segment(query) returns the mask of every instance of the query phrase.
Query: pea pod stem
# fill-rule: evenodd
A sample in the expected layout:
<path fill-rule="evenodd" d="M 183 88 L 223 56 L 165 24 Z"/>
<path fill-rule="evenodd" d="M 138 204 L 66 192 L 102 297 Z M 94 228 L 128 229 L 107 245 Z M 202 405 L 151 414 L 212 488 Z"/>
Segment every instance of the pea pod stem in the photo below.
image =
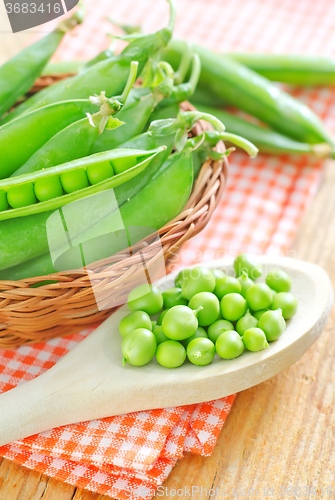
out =
<path fill-rule="evenodd" d="M 195 316 L 197 316 L 200 311 L 204 309 L 204 308 L 203 306 L 199 306 L 197 309 L 192 311 Z"/>
<path fill-rule="evenodd" d="M 185 49 L 184 53 L 183 54 L 178 68 L 174 76 L 174 80 L 176 84 L 180 84 L 183 83 L 185 78 L 188 71 L 192 56 L 191 45 L 190 43 L 186 42 Z"/>
<path fill-rule="evenodd" d="M 257 155 L 259 151 L 257 147 L 248 140 L 238 135 L 232 133 L 226 132 L 222 132 L 217 136 L 223 141 L 227 141 L 237 146 L 247 152 L 248 154 L 251 158 L 255 158 Z"/>
<path fill-rule="evenodd" d="M 177 84 L 179 85 L 174 85 L 170 96 L 162 101 L 160 105 L 163 107 L 168 106 L 174 103 L 179 103 L 189 99 L 194 93 L 198 83 L 201 71 L 201 65 L 199 56 L 197 54 L 193 54 L 191 58 L 192 66 L 191 74 L 188 82 Z"/>
<path fill-rule="evenodd" d="M 135 82 L 137 76 L 138 66 L 139 65 L 138 61 L 132 61 L 130 66 L 130 70 L 127 82 L 121 95 L 120 96 L 115 98 L 116 99 L 123 104 L 124 104 L 128 97 L 130 91 L 132 87 Z"/>

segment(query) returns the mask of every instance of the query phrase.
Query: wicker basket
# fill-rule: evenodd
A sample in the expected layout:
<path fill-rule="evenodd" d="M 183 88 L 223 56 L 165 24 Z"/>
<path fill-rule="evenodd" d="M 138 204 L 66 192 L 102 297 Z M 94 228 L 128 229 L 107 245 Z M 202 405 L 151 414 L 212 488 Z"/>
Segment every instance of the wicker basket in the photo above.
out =
<path fill-rule="evenodd" d="M 51 275 L 15 281 L 0 281 L 0 348 L 11 348 L 30 343 L 43 342 L 57 336 L 73 333 L 100 322 L 108 317 L 115 308 L 108 307 L 115 296 L 125 298 L 129 290 L 143 280 L 143 252 L 145 251 L 146 266 L 154 270 L 159 255 L 163 254 L 157 250 L 161 248 L 166 262 L 186 241 L 201 231 L 207 224 L 222 195 L 227 175 L 227 160 L 223 161 L 208 161 L 203 165 L 190 198 L 182 213 L 159 230 L 160 239 L 147 239 L 132 247 L 130 256 L 120 252 L 109 258 L 95 263 L 86 269 L 62 272 Z M 198 122 L 192 133 L 197 136 L 210 127 L 206 122 Z M 36 288 L 31 286 L 44 280 L 57 280 L 56 283 L 43 285 Z M 92 276 L 99 292 L 99 307 L 92 287 Z M 38 83 L 38 89 L 52 82 L 51 77 Z M 181 104 L 183 110 L 195 109 L 188 103 Z M 224 151 L 224 146 L 221 142 L 218 146 L 219 150 Z M 154 272 L 150 272 L 151 278 Z"/>

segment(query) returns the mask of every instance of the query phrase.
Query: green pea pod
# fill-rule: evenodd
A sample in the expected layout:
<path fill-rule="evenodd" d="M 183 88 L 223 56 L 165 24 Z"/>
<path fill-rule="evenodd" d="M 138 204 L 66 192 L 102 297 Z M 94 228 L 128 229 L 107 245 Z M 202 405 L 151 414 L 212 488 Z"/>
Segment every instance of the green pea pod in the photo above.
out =
<path fill-rule="evenodd" d="M 159 107 L 155 108 L 150 117 L 147 123 L 146 128 L 148 128 L 153 121 L 159 120 L 176 118 L 178 114 L 180 111 L 180 107 L 178 103 L 175 103 L 168 106 Z"/>
<path fill-rule="evenodd" d="M 133 157 L 137 158 L 138 162 L 136 166 L 103 181 L 80 190 L 42 202 L 16 209 L 0 211 L 0 270 L 28 260 L 47 251 L 48 247 L 48 241 L 46 229 L 46 222 L 52 213 L 57 209 L 78 200 L 82 200 L 81 209 L 76 212 L 75 216 L 79 221 L 87 218 L 89 211 L 89 203 L 85 209 L 89 196 L 119 186 L 141 172 L 158 153 L 162 151 L 163 147 L 153 151 L 121 149 L 93 155 L 84 159 L 77 160 L 65 165 L 50 168 L 44 171 L 26 175 L 1 181 L 0 189 L 7 193 L 11 187 L 18 187 L 22 189 L 22 185 L 36 185 L 37 180 L 54 178 L 56 176 L 62 176 L 67 173 L 83 170 L 88 174 L 88 169 L 98 167 L 109 168 L 112 162 Z"/>
<path fill-rule="evenodd" d="M 201 111 L 213 114 L 225 124 L 228 132 L 239 134 L 253 143 L 258 148 L 260 152 L 274 154 L 303 153 L 312 154 L 320 158 L 329 157 L 332 152 L 332 148 L 328 143 L 316 144 L 308 144 L 299 142 L 270 129 L 261 127 L 229 113 L 225 111 L 202 105 L 195 103 L 196 107 Z"/>
<path fill-rule="evenodd" d="M 34 188 L 37 199 L 36 186 L 37 181 L 53 180 L 55 177 L 60 178 L 61 185 L 67 194 L 63 194 L 53 197 L 45 201 L 35 202 L 19 207 L 0 211 L 0 221 L 7 220 L 56 209 L 73 201 L 103 190 L 118 186 L 144 170 L 151 160 L 159 153 L 166 149 L 162 146 L 150 151 L 145 150 L 129 149 L 121 148 L 75 160 L 68 163 L 49 168 L 44 170 L 6 179 L 0 181 L 0 193 L 9 195 L 10 190 L 14 187 L 22 190 L 23 186 L 31 185 Z M 76 181 L 80 183 L 82 171 L 85 171 L 87 178 L 85 187 L 74 189 L 70 193 L 66 188 L 67 178 L 69 173 L 78 175 Z M 101 170 L 106 169 L 107 176 L 101 175 L 106 178 L 101 181 L 95 182 L 95 172 Z M 124 162 L 127 168 L 131 159 L 131 167 L 121 171 L 114 175 L 115 169 L 114 165 L 118 166 Z M 92 183 L 89 179 L 93 179 Z"/>
<path fill-rule="evenodd" d="M 20 97 L 22 97 L 32 86 L 35 80 L 40 76 L 43 69 L 58 47 L 65 33 L 71 30 L 83 21 L 83 10 L 78 10 L 68 19 L 62 21 L 54 31 L 21 51 L 21 52 L 5 63 L 0 69 L 0 117 L 14 105 Z"/>
<path fill-rule="evenodd" d="M 201 68 L 200 84 L 216 97 L 258 118 L 280 132 L 302 142 L 314 144 L 325 142 L 333 144 L 332 140 L 325 130 L 321 121 L 308 107 L 281 90 L 266 79 L 238 62 L 221 56 L 199 46 L 194 45 L 192 50 L 199 55 L 201 62 Z M 181 58 L 185 46 L 183 42 L 173 40 L 170 44 L 168 50 L 163 51 L 163 57 L 176 69 Z"/>
<path fill-rule="evenodd" d="M 230 57 L 270 80 L 280 82 L 301 86 L 328 86 L 335 84 L 335 60 L 331 58 L 317 56 L 284 54 L 286 55 L 274 54 L 233 53 L 235 54 L 222 55 L 225 57 Z"/>
<path fill-rule="evenodd" d="M 119 211 L 125 229 L 131 231 L 133 244 L 144 237 L 144 228 L 148 227 L 148 234 L 154 229 L 159 229 L 181 212 L 189 197 L 193 183 L 192 162 L 192 157 L 190 149 L 186 149 L 168 160 L 168 167 L 159 175 L 144 187 L 137 195 L 122 206 Z M 113 233 L 117 235 L 120 231 L 119 218 L 113 213 L 101 219 L 101 220 L 86 232 L 78 234 L 72 240 L 74 247 L 64 252 L 56 261 L 57 270 L 49 252 L 22 264 L 0 272 L 0 279 L 6 279 L 15 280 L 52 273 L 66 269 L 78 268 L 114 254 L 124 248 L 125 239 L 121 237 L 113 237 Z M 82 244 L 81 254 L 85 260 L 78 260 L 78 248 Z"/>
<path fill-rule="evenodd" d="M 117 127 L 124 123 L 118 119 L 111 120 L 110 116 L 118 111 L 124 103 L 136 78 L 138 62 L 132 62 L 131 69 L 127 83 L 122 96 L 114 98 L 106 98 L 103 91 L 100 96 L 91 97 L 90 101 L 100 106 L 99 112 L 91 115 L 88 112 L 87 117 L 73 123 L 56 134 L 33 155 L 29 159 L 27 162 L 14 172 L 13 176 L 16 176 L 36 171 L 65 163 L 91 154 L 93 147 L 99 135 L 103 133 L 106 125 Z"/>
<path fill-rule="evenodd" d="M 100 52 L 97 56 L 86 62 L 77 60 L 56 62 L 51 62 L 46 65 L 42 73 L 42 76 L 67 75 L 73 75 L 77 74 L 86 70 L 92 66 L 97 63 L 105 60 L 113 56 L 114 54 L 116 44 L 114 38 L 109 48 Z"/>
<path fill-rule="evenodd" d="M 149 55 L 167 45 L 172 35 L 175 18 L 175 0 L 167 0 L 170 5 L 170 20 L 168 26 L 154 34 L 144 35 L 140 38 L 130 43 L 119 55 L 113 56 L 94 65 L 78 75 L 60 81 L 39 92 L 17 107 L 4 121 L 9 121 L 21 114 L 55 102 L 77 98 L 87 98 L 91 95 L 100 93 L 101 89 L 105 89 L 107 95 L 115 95 L 119 93 L 125 85 L 129 72 L 131 62 L 136 60 L 139 64 L 138 73 L 140 74 L 148 59 Z"/>
<path fill-rule="evenodd" d="M 11 176 L 15 171 L 28 161 L 30 157 L 57 133 L 72 123 L 84 117 L 88 112 L 91 113 L 97 111 L 97 106 L 87 99 L 76 99 L 52 104 L 27 114 L 21 116 L 17 119 L 0 127 L 0 149 L 1 153 L 0 172 L 0 179 Z"/>

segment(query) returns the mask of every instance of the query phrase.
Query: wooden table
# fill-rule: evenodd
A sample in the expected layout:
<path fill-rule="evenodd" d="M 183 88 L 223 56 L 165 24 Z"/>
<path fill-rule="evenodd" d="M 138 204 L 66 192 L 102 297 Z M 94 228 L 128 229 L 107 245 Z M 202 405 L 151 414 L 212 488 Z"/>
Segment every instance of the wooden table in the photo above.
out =
<path fill-rule="evenodd" d="M 160 495 L 161 499 L 187 498 L 188 492 L 185 488 L 199 487 L 199 491 L 194 490 L 193 498 L 208 498 L 210 489 L 218 489 L 217 498 L 256 498 L 272 498 L 276 499 L 285 498 L 332 498 L 335 494 L 335 449 L 334 445 L 335 427 L 334 389 L 335 381 L 335 342 L 332 337 L 335 327 L 335 308 L 333 308 L 331 317 L 321 337 L 299 362 L 277 376 L 238 395 L 220 435 L 213 453 L 209 458 L 188 454 L 178 463 L 164 484 L 168 494 Z M 328 272 L 335 286 L 335 162 L 328 162 L 322 184 L 306 215 L 294 242 L 290 255 L 319 264 Z M 110 498 L 78 489 L 17 465 L 4 458 L 0 465 L 0 500 L 106 500 Z M 184 489 L 184 495 L 173 495 L 171 490 Z M 306 486 L 310 488 L 308 497 L 304 495 Z"/>

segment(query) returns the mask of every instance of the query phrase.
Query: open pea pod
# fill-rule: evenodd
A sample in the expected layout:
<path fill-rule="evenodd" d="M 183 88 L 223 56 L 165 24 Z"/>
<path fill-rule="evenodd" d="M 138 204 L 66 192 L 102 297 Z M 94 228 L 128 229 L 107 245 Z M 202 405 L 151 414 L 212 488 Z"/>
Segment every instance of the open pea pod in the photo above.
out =
<path fill-rule="evenodd" d="M 152 150 L 130 149 L 118 149 L 93 155 L 40 171 L 11 178 L 0 181 L 0 221 L 54 210 L 74 201 L 107 189 L 116 187 L 130 180 L 143 171 L 156 155 L 166 149 L 165 145 Z"/>

